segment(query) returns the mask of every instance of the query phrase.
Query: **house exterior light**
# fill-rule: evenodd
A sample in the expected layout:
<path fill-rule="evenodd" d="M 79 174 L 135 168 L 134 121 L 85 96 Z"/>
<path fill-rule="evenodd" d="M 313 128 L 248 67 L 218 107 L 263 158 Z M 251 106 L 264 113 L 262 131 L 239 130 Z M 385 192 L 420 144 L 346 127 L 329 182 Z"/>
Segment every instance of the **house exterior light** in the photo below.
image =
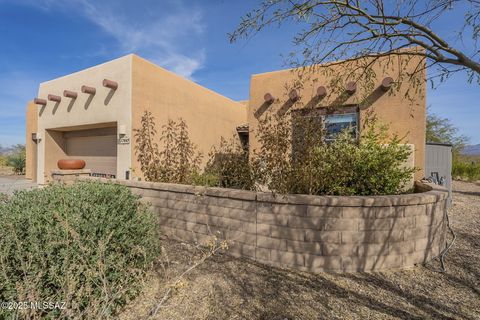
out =
<path fill-rule="evenodd" d="M 119 125 L 117 131 L 118 131 L 118 135 L 121 136 L 127 135 L 125 134 L 127 133 L 126 126 L 124 125 Z"/>
<path fill-rule="evenodd" d="M 41 133 L 39 132 L 36 132 L 32 133 L 31 137 L 33 141 L 38 142 L 42 139 Z"/>

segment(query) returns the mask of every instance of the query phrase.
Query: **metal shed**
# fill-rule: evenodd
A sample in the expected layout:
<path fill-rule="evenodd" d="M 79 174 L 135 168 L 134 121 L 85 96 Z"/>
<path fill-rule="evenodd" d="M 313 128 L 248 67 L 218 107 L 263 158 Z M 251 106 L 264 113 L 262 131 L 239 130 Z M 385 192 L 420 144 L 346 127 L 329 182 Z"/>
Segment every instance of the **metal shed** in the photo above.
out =
<path fill-rule="evenodd" d="M 452 196 L 452 145 L 444 143 L 433 143 L 430 142 L 426 143 L 425 164 L 425 172 L 426 178 L 431 179 L 434 183 L 445 186 L 448 190 L 449 194 L 448 199 L 448 205 L 451 206 Z"/>

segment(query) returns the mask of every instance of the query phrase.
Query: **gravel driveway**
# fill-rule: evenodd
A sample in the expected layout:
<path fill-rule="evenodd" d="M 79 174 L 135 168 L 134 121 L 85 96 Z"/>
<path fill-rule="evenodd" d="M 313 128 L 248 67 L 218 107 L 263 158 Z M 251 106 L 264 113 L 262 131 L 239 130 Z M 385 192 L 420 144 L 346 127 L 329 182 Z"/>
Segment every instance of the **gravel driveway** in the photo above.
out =
<path fill-rule="evenodd" d="M 6 175 L 8 176 L 0 176 L 0 193 L 11 194 L 15 191 L 18 190 L 32 189 L 37 187 L 37 185 L 29 180 L 25 179 L 24 176 L 10 175 Z"/>

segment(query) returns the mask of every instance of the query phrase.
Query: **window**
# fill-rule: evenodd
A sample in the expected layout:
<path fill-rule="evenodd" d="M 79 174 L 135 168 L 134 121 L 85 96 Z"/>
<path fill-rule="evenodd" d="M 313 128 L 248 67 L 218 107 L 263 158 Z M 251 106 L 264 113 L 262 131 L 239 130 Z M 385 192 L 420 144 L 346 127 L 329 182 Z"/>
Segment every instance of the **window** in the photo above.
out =
<path fill-rule="evenodd" d="M 326 115 L 323 117 L 323 121 L 325 130 L 325 141 L 329 142 L 334 140 L 336 136 L 344 130 L 351 128 L 352 136 L 356 138 L 357 136 L 357 113 L 348 113 L 346 114 L 338 114 Z"/>
<path fill-rule="evenodd" d="M 358 108 L 355 106 L 347 106 L 328 114 L 326 109 L 311 109 L 309 110 L 301 109 L 295 112 L 292 119 L 292 154 L 294 158 L 299 155 L 305 152 L 305 148 L 308 144 L 305 139 L 322 139 L 326 142 L 332 142 L 339 133 L 346 129 L 351 129 L 351 134 L 356 139 L 358 135 Z"/>

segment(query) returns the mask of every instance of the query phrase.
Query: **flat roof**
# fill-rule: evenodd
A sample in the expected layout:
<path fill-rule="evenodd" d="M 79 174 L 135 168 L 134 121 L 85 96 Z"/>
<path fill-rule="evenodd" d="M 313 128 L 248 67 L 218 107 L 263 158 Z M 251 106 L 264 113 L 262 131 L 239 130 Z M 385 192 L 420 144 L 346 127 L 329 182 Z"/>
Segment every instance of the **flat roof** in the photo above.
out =
<path fill-rule="evenodd" d="M 454 146 L 450 143 L 444 143 L 430 142 L 426 142 L 426 145 L 432 145 L 447 146 L 451 147 Z"/>

